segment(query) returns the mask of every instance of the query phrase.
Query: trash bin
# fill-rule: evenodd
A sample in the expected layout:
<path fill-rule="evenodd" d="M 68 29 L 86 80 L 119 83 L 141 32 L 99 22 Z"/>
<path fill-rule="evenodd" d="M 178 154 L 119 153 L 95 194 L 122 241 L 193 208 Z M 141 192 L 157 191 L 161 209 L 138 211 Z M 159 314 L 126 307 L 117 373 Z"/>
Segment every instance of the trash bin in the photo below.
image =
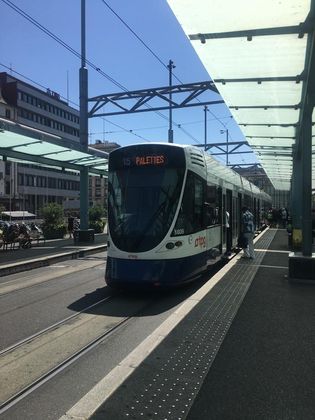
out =
<path fill-rule="evenodd" d="M 74 243 L 93 243 L 95 238 L 94 237 L 94 229 L 77 229 L 79 230 L 74 230 Z"/>

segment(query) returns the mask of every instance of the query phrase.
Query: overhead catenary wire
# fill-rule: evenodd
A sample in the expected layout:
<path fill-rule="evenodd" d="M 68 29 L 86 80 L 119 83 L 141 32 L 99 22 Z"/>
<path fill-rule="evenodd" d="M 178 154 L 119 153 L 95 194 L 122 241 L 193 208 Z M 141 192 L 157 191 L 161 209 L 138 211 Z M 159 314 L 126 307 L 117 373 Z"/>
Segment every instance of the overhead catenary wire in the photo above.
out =
<path fill-rule="evenodd" d="M 35 19 L 13 3 L 12 1 L 8 0 L 0 0 L 23 17 L 58 43 L 65 48 L 79 59 L 81 60 L 81 54 L 69 45 L 59 37 L 53 33 L 41 24 Z M 106 73 L 93 63 L 90 60 L 86 59 L 86 63 L 92 68 L 104 77 L 121 89 L 126 92 L 128 92 L 128 89 Z M 164 119 L 168 121 L 168 117 L 156 110 L 155 113 Z M 191 138 L 198 143 L 200 142 L 187 132 L 185 134 Z M 146 104 L 147 108 L 152 108 L 150 105 Z M 177 125 L 179 128 L 180 126 L 178 123 Z M 126 130 L 127 132 L 131 130 Z"/>
<path fill-rule="evenodd" d="M 160 125 L 158 126 L 153 126 L 140 128 L 135 128 L 129 131 L 146 131 L 150 130 L 163 129 L 168 127 L 168 125 Z M 196 125 L 203 124 L 205 120 L 194 120 L 196 121 L 191 121 L 179 124 L 181 125 L 179 126 Z M 105 130 L 105 134 L 116 134 L 122 132 L 121 130 L 114 130 L 116 131 L 110 130 L 112 131 L 107 130 L 106 132 Z M 99 132 L 93 132 L 90 134 L 97 135 L 103 134 L 103 130 Z M 225 116 L 227 117 L 222 117 L 222 119 L 229 119 L 232 117 L 230 116 Z M 214 122 L 215 118 L 214 117 L 213 119 L 208 119 Z"/>
<path fill-rule="evenodd" d="M 81 60 L 81 54 L 56 35 L 41 24 L 39 22 L 9 0 L 0 0 L 23 17 L 58 43 L 65 48 L 79 59 Z M 87 59 L 86 62 L 88 65 L 99 73 L 104 77 L 121 89 L 125 91 L 129 90 L 122 85 L 113 78 L 103 71 L 96 65 L 94 63 Z"/>
<path fill-rule="evenodd" d="M 163 61 L 148 45 L 127 23 L 116 11 L 109 5 L 107 1 L 103 0 L 101 0 L 102 2 L 120 21 L 139 41 L 158 61 L 167 71 L 168 67 Z M 218 121 L 225 127 L 220 118 L 216 116 L 213 112 L 208 109 L 207 111 Z M 173 77 L 180 83 L 183 84 L 183 81 L 181 80 L 173 73 Z M 199 102 L 200 102 L 198 98 L 197 100 Z"/>
<path fill-rule="evenodd" d="M 30 82 L 34 85 L 46 90 L 47 90 L 47 87 L 41 84 L 26 76 L 19 72 L 4 64 L 0 62 L 0 66 L 1 66 L 11 71 L 19 76 L 24 79 Z M 103 118 L 106 122 L 115 126 L 116 127 L 120 128 L 120 132 L 125 132 L 133 135 L 145 141 L 151 141 L 147 139 L 133 132 L 135 131 L 131 129 L 127 129 L 113 122 Z M 66 101 L 77 107 L 79 107 L 79 106 L 76 102 L 68 100 L 70 101 Z M 60 96 L 62 99 L 67 100 L 67 98 L 66 98 L 61 95 Z M 94 133 L 89 133 L 92 134 Z"/>
<path fill-rule="evenodd" d="M 65 48 L 79 59 L 81 59 L 81 54 L 74 49 L 59 37 L 53 33 L 41 24 L 35 19 L 13 3 L 12 1 L 8 0 L 2 0 L 2 2 L 19 14 L 58 43 Z M 103 2 L 115 15 L 133 34 L 154 56 L 166 69 L 167 67 L 160 58 L 132 29 L 108 4 L 108 3 L 103 0 Z M 86 62 L 88 65 L 100 74 L 121 89 L 126 92 L 128 92 L 128 89 L 109 75 L 102 70 L 96 65 L 94 63 L 87 59 Z M 186 130 L 182 129 L 182 124 L 176 123 L 174 121 L 174 125 L 184 132 L 186 136 L 190 137 L 196 143 L 201 144 L 198 140 Z M 130 130 L 122 128 L 123 131 L 130 133 L 148 142 L 148 140 L 134 133 L 134 130 Z M 157 111 L 153 111 L 159 116 L 167 121 L 169 120 L 167 116 Z M 214 117 L 217 120 L 224 126 L 221 120 L 210 111 L 209 111 Z M 175 78 L 181 83 L 183 82 L 174 75 Z M 109 123 L 115 125 L 111 121 L 104 119 Z M 153 108 L 147 104 L 147 108 Z"/>

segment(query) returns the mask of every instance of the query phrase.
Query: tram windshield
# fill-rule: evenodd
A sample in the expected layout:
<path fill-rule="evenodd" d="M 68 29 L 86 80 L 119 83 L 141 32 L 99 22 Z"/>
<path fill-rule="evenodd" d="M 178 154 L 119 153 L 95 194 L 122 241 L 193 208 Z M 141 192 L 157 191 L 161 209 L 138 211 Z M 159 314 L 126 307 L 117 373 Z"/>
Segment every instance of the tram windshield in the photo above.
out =
<path fill-rule="evenodd" d="M 162 160 L 161 155 L 152 155 L 152 151 L 149 164 L 133 164 L 135 157 L 127 161 L 125 156 L 123 160 L 124 164 L 112 164 L 109 171 L 108 198 L 108 212 L 110 233 L 115 246 L 126 252 L 143 252 L 151 249 L 158 245 L 168 232 L 175 215 L 184 178 L 184 166 L 176 167 L 169 162 L 165 164 L 151 164 L 152 159 L 157 156 Z"/>

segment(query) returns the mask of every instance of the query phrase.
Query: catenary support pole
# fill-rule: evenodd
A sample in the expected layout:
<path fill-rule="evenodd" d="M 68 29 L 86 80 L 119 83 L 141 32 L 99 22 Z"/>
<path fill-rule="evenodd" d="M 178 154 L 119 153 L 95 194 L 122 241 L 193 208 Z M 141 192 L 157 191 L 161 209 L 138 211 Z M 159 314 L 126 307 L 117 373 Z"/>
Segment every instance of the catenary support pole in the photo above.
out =
<path fill-rule="evenodd" d="M 169 86 L 170 90 L 169 95 L 169 124 L 168 137 L 168 141 L 169 143 L 173 143 L 173 138 L 172 119 L 172 90 L 171 92 L 172 84 L 172 71 L 175 67 L 175 66 L 172 60 L 169 60 L 169 65 L 167 66 L 169 70 Z"/>
<path fill-rule="evenodd" d="M 85 34 L 86 30 L 85 26 L 85 0 L 81 0 L 81 65 L 79 73 L 80 83 L 80 142 L 83 152 L 88 152 L 88 72 L 86 66 L 86 49 Z M 89 242 L 94 240 L 94 231 L 89 231 L 88 226 L 89 190 L 88 192 L 89 184 L 89 177 L 88 168 L 85 168 L 80 171 L 80 231 L 79 229 L 77 240 L 84 242 Z"/>
<path fill-rule="evenodd" d="M 204 133 L 205 137 L 204 138 L 204 149 L 206 152 L 207 148 L 207 114 L 208 108 L 206 105 L 204 108 L 204 130 L 205 128 Z"/>
<path fill-rule="evenodd" d="M 88 72 L 86 67 L 85 36 L 85 0 L 81 0 L 81 57 L 80 80 L 80 143 L 84 152 L 88 150 L 88 76 Z M 80 229 L 88 229 L 88 171 L 83 169 L 80 173 Z"/>

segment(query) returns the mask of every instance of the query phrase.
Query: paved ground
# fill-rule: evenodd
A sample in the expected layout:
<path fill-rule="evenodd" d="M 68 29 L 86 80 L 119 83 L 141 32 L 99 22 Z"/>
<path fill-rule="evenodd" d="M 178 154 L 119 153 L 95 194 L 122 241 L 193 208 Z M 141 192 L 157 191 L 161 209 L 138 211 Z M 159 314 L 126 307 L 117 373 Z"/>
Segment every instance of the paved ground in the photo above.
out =
<path fill-rule="evenodd" d="M 123 413 L 130 419 L 152 419 L 156 418 L 198 420 L 313 420 L 315 416 L 315 359 L 312 354 L 315 347 L 314 327 L 315 323 L 315 288 L 308 284 L 293 284 L 288 281 L 288 258 L 287 235 L 284 230 L 278 230 L 269 244 L 258 242 L 256 249 L 257 259 L 252 262 L 239 261 L 185 319 L 178 325 L 156 349 L 97 411 L 92 418 L 96 420 L 116 417 Z M 236 314 L 228 315 L 239 298 L 242 302 Z M 214 345 L 216 335 L 221 345 Z M 243 298 L 246 282 L 249 287 Z M 253 280 L 248 279 L 253 274 Z"/>

